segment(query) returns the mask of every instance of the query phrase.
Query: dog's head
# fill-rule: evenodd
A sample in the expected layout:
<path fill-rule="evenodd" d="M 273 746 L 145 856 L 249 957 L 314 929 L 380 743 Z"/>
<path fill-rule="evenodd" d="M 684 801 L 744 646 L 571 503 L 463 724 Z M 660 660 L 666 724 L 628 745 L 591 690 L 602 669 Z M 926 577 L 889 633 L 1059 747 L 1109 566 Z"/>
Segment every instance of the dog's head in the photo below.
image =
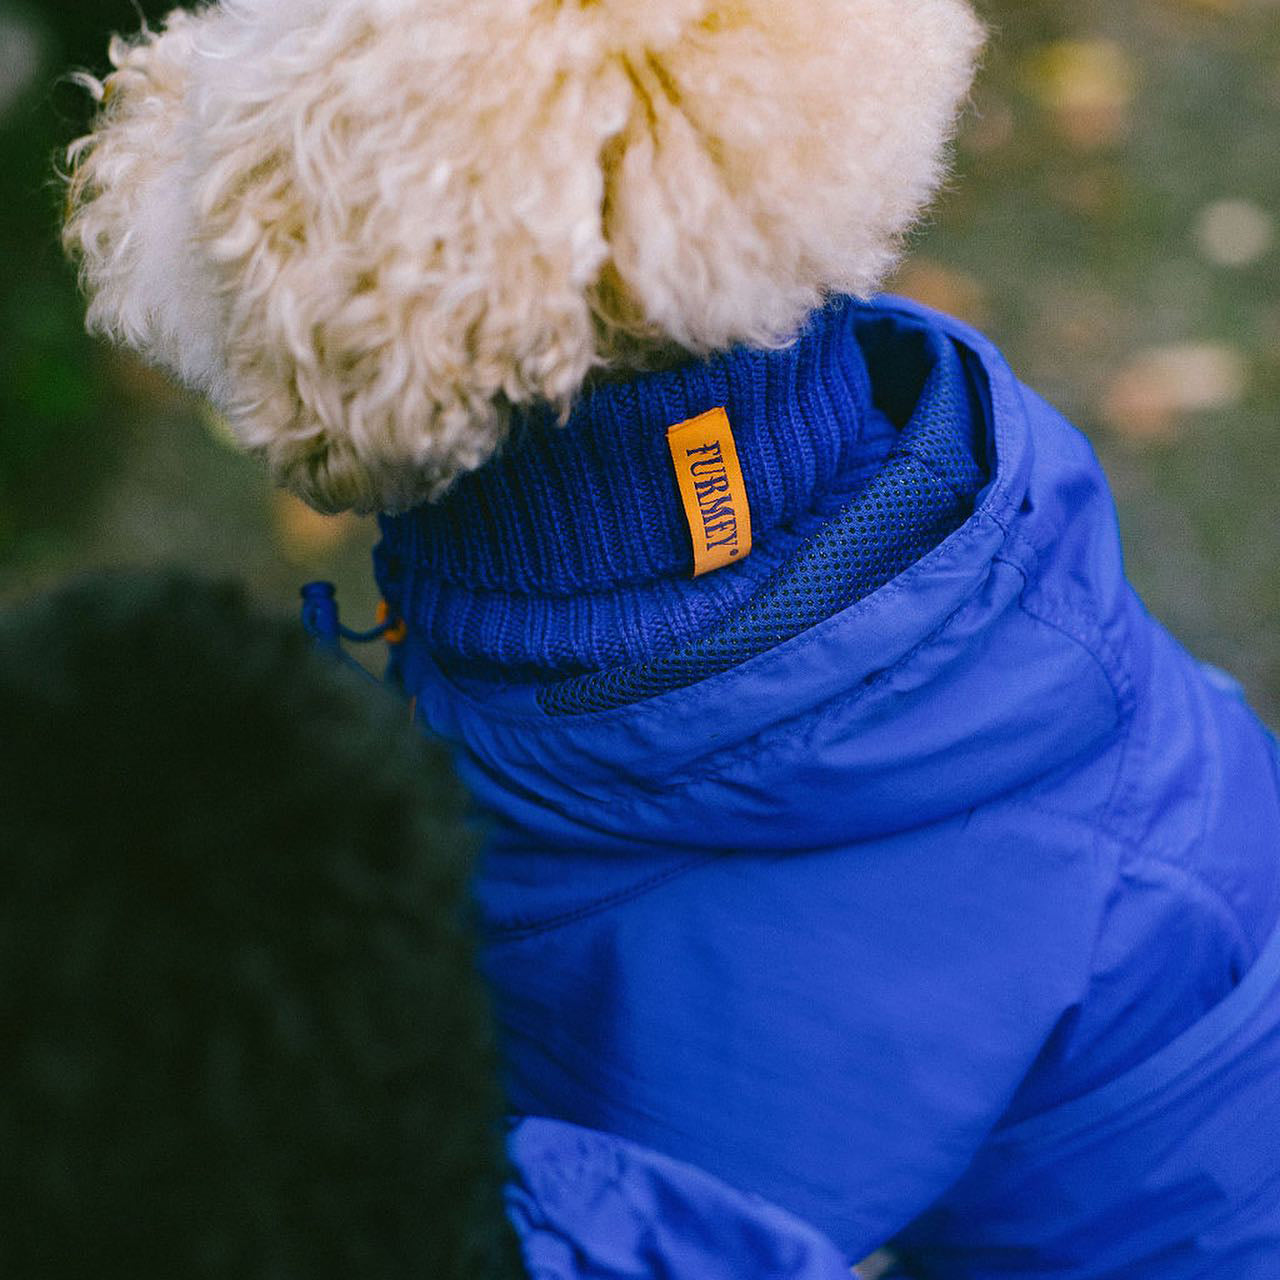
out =
<path fill-rule="evenodd" d="M 736 344 L 781 345 L 829 295 L 871 292 L 892 264 L 903 234 L 933 192 L 958 106 L 967 91 L 981 35 L 966 0 L 225 0 L 195 12 L 174 12 L 161 29 L 115 45 L 94 132 L 73 146 L 66 245 L 80 261 L 93 327 L 133 347 L 215 399 L 247 448 L 265 458 L 278 479 L 320 509 L 397 509 L 440 494 L 458 474 L 481 464 L 501 443 L 511 407 L 540 400 L 566 407 L 594 368 L 640 368 L 675 351 L 699 354 Z"/>

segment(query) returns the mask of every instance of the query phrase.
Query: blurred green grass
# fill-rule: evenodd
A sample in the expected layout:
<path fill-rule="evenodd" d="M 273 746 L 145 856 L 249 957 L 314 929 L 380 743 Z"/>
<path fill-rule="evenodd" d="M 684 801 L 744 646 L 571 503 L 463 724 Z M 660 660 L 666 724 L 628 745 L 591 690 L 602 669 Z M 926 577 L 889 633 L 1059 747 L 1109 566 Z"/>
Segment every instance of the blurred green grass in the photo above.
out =
<path fill-rule="evenodd" d="M 330 575 L 342 584 L 343 604 L 353 623 L 371 615 L 377 600 L 367 560 L 375 535 L 371 522 L 323 521 L 273 491 L 258 468 L 220 442 L 201 404 L 127 358 L 83 336 L 83 308 L 56 241 L 61 199 L 54 172 L 67 143 L 84 131 L 93 107 L 85 91 L 66 81 L 65 73 L 79 67 L 104 72 L 109 33 L 137 31 L 141 15 L 155 21 L 171 7 L 151 0 L 57 0 L 57 4 L 0 0 L 0 251 L 4 263 L 0 297 L 0 596 L 18 594 L 78 568 L 163 562 L 244 578 L 268 607 L 292 611 L 301 581 Z"/>
<path fill-rule="evenodd" d="M 974 321 L 992 333 L 1021 375 L 1073 418 L 1094 440 L 1115 486 L 1132 577 L 1152 607 L 1197 654 L 1236 671 L 1266 714 L 1280 720 L 1280 164 L 1280 4 L 1275 0 L 991 0 L 979 4 L 993 31 L 990 52 L 958 145 L 955 174 L 894 286 Z M 258 469 L 221 444 L 195 400 L 82 336 L 80 303 L 56 245 L 58 194 L 50 176 L 57 151 L 84 127 L 89 103 L 60 73 L 77 65 L 102 70 L 107 32 L 136 29 L 139 8 L 126 0 L 0 0 L 0 482 L 0 595 L 16 593 L 81 566 L 164 561 L 244 577 L 272 607 L 292 610 L 298 583 L 321 573 L 338 581 L 352 622 L 370 615 L 376 598 L 368 568 L 372 522 L 320 520 L 272 491 Z M 168 7 L 144 0 L 140 9 L 154 19 Z"/>

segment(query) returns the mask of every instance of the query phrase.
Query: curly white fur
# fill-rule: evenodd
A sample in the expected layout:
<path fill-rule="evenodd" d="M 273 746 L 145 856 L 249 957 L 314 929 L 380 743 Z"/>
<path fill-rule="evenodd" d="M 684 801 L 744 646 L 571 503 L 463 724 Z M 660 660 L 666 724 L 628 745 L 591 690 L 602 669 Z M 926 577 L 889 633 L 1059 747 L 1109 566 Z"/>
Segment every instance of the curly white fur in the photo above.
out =
<path fill-rule="evenodd" d="M 214 397 L 247 447 L 265 457 L 277 477 L 321 510 L 396 508 L 439 495 L 460 472 L 480 465 L 502 442 L 509 406 L 542 399 L 566 407 L 595 366 L 643 363 L 654 350 L 782 345 L 828 295 L 873 291 L 940 176 L 941 155 L 971 76 L 981 32 L 965 0 L 227 0 L 116 45 L 96 130 L 73 147 L 67 246 L 80 259 L 92 326 L 139 350 Z"/>

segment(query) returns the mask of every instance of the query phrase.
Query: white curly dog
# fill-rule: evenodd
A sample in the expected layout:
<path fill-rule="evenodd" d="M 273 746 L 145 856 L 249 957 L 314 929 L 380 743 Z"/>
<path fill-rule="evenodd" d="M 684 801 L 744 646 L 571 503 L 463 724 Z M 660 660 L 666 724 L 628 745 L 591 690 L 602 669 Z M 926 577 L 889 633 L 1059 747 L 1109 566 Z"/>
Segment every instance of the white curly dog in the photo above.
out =
<path fill-rule="evenodd" d="M 320 510 L 397 510 L 442 493 L 459 473 L 482 464 L 502 442 L 510 406 L 541 399 L 567 408 L 587 378 L 741 344 L 781 346 L 828 295 L 873 292 L 940 178 L 945 145 L 970 82 L 982 32 L 965 0 L 224 0 L 112 45 L 113 72 L 104 83 L 84 77 L 102 103 L 93 132 L 72 146 L 66 247 L 79 259 L 93 327 L 169 369 L 218 404 L 246 448 L 265 459 L 275 477 Z"/>

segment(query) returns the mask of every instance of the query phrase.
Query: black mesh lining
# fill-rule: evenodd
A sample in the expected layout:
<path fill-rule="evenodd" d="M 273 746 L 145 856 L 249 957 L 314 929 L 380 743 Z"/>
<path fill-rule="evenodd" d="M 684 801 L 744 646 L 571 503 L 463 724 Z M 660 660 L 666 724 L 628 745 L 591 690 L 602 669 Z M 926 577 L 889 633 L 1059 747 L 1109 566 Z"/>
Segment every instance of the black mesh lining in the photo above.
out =
<path fill-rule="evenodd" d="M 704 636 L 680 648 L 648 660 L 545 685 L 537 693 L 545 713 L 556 716 L 604 711 L 639 702 L 721 674 L 804 632 L 888 583 L 944 540 L 967 519 L 986 476 L 975 450 L 970 386 L 955 348 L 944 343 L 910 420 L 881 469 L 848 505 L 835 515 L 747 601 Z"/>

